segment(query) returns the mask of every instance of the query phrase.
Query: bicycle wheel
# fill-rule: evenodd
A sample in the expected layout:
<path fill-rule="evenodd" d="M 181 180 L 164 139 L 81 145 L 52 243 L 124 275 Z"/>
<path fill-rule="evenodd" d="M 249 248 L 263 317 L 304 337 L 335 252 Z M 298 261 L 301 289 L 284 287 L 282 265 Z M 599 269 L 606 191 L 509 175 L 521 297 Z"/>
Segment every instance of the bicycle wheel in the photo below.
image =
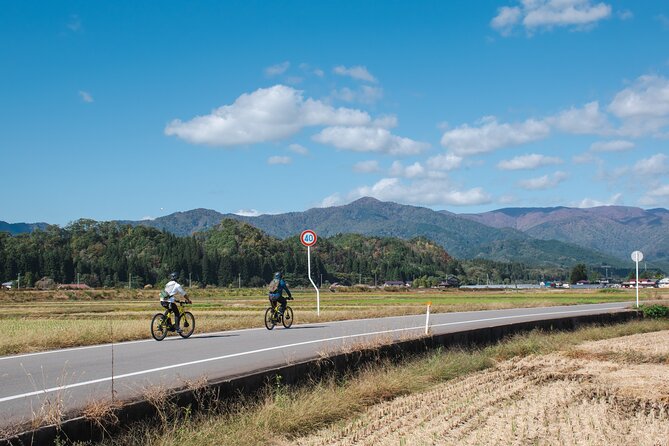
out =
<path fill-rule="evenodd" d="M 182 329 L 181 333 L 179 333 L 182 338 L 187 338 L 193 334 L 195 327 L 195 318 L 191 312 L 185 311 L 181 317 L 181 322 L 180 324 Z"/>
<path fill-rule="evenodd" d="M 151 334 L 154 339 L 158 341 L 162 340 L 166 337 L 168 330 L 167 323 L 166 325 L 165 317 L 163 313 L 158 313 L 153 316 L 151 324 Z"/>
<path fill-rule="evenodd" d="M 287 306 L 284 312 L 282 319 L 283 326 L 286 328 L 290 328 L 292 326 L 293 322 L 293 311 L 291 307 Z"/>
<path fill-rule="evenodd" d="M 266 328 L 269 330 L 273 329 L 276 323 L 273 316 L 273 310 L 271 307 L 266 310 L 264 319 Z"/>

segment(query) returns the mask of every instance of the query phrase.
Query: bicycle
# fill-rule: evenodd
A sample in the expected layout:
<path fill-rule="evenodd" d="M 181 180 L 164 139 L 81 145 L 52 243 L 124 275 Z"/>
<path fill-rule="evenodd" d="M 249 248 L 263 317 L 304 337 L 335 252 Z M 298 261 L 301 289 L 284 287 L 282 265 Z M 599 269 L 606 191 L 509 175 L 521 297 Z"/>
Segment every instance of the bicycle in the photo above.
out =
<path fill-rule="evenodd" d="M 168 332 L 172 332 L 176 331 L 176 327 L 172 324 L 169 307 L 166 307 L 165 313 L 157 313 L 153 316 L 151 324 L 151 333 L 153 338 L 158 341 L 162 340 L 167 336 Z M 182 331 L 177 333 L 183 338 L 187 338 L 191 336 L 194 331 L 195 325 L 195 319 L 192 313 L 186 310 L 185 305 L 189 302 L 183 301 L 177 301 L 180 317 Z"/>
<path fill-rule="evenodd" d="M 268 330 L 272 330 L 274 326 L 280 323 L 286 328 L 290 328 L 292 326 L 294 318 L 293 315 L 293 311 L 291 307 L 287 305 L 282 315 L 279 311 L 280 307 L 279 303 L 274 303 L 266 310 L 265 315 L 265 325 Z"/>

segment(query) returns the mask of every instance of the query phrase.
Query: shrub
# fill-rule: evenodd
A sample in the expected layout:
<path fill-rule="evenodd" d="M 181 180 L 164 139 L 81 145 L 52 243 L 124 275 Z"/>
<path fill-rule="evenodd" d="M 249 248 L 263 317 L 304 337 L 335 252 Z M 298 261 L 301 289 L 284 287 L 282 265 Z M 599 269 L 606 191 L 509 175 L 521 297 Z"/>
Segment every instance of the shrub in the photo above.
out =
<path fill-rule="evenodd" d="M 669 308 L 663 305 L 655 304 L 648 306 L 642 306 L 641 309 L 643 313 L 644 317 L 656 319 L 661 318 L 665 318 L 669 317 Z"/>

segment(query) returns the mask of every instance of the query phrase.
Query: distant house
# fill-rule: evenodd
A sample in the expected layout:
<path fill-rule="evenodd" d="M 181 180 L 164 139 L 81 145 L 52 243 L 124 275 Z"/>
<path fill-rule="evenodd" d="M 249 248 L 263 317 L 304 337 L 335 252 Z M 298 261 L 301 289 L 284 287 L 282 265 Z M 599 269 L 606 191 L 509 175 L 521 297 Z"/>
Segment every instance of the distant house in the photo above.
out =
<path fill-rule="evenodd" d="M 5 282 L 1 285 L 3 289 L 11 289 L 13 285 L 13 282 L 11 281 L 7 282 Z"/>
<path fill-rule="evenodd" d="M 401 281 L 386 281 L 385 283 L 384 281 L 383 287 L 400 287 L 407 286 L 407 284 L 405 282 Z"/>
<path fill-rule="evenodd" d="M 91 289 L 91 287 L 86 284 L 59 284 L 56 289 L 75 290 L 84 290 Z"/>
<path fill-rule="evenodd" d="M 454 287 L 458 287 L 462 284 L 461 283 L 458 277 L 454 276 L 450 276 L 445 280 L 441 281 L 438 285 L 438 287 L 443 288 Z"/>

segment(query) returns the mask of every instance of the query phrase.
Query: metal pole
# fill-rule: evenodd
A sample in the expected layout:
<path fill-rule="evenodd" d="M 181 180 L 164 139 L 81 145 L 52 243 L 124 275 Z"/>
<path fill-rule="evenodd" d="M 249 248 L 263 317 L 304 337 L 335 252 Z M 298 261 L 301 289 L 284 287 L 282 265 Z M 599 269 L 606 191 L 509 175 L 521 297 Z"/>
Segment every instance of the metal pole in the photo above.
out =
<path fill-rule="evenodd" d="M 308 277 L 313 287 L 315 288 L 317 296 L 317 316 L 320 316 L 320 296 L 319 289 L 314 282 L 311 276 L 311 271 L 310 250 L 310 246 L 307 246 L 308 256 Z"/>
<path fill-rule="evenodd" d="M 430 312 L 431 302 L 428 302 L 427 306 L 426 319 L 425 330 L 425 334 L 427 335 L 429 331 L 429 320 Z"/>
<path fill-rule="evenodd" d="M 638 309 L 639 305 L 639 262 L 637 261 L 635 262 L 636 266 L 636 306 Z"/>

